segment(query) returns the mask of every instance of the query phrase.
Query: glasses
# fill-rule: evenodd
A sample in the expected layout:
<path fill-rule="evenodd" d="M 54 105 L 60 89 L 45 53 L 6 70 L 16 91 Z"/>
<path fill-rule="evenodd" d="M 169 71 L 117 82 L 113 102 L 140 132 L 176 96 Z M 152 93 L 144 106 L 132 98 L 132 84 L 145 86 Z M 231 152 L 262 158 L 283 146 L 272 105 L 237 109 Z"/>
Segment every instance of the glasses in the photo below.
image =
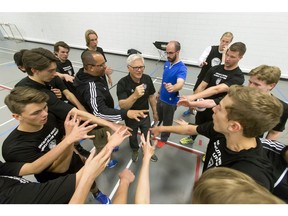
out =
<path fill-rule="evenodd" d="M 177 52 L 165 52 L 166 55 L 172 55 L 176 53 Z"/>
<path fill-rule="evenodd" d="M 106 66 L 106 62 L 103 63 L 99 65 L 93 65 L 93 66 L 101 68 L 104 68 Z"/>
<path fill-rule="evenodd" d="M 142 66 L 134 67 L 130 65 L 127 66 L 131 67 L 134 71 L 138 71 L 140 68 L 140 70 L 144 70 L 145 68 L 145 66 Z"/>

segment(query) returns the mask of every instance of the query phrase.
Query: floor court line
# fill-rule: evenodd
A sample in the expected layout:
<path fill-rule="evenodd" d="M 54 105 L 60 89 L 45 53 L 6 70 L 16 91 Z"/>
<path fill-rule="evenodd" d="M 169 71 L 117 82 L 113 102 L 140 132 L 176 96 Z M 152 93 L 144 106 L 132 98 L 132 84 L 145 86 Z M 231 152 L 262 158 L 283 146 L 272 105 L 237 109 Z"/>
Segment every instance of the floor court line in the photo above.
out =
<path fill-rule="evenodd" d="M 12 61 L 10 62 L 1 63 L 0 66 L 8 65 L 12 64 L 14 65 L 16 64 Z"/>
<path fill-rule="evenodd" d="M 1 124 L 0 123 L 0 127 L 3 126 L 8 123 L 16 119 L 12 118 L 11 119 Z"/>
<path fill-rule="evenodd" d="M 12 90 L 12 88 L 4 85 L 0 84 L 0 88 L 1 88 L 5 90 L 10 90 L 8 91 Z"/>
<path fill-rule="evenodd" d="M 2 106 L 1 105 L 0 110 L 7 107 L 6 105 Z"/>

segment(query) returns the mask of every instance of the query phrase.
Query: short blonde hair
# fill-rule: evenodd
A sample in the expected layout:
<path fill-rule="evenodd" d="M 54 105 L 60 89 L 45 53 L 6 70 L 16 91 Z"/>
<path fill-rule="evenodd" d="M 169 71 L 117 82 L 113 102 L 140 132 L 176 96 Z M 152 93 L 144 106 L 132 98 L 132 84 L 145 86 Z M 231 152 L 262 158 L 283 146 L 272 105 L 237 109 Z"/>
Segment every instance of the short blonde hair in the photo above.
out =
<path fill-rule="evenodd" d="M 259 80 L 263 81 L 267 84 L 273 84 L 273 83 L 277 84 L 280 79 L 281 75 L 281 71 L 279 67 L 275 66 L 263 65 L 261 65 L 251 70 L 248 74 L 250 76 L 254 76 Z"/>
<path fill-rule="evenodd" d="M 227 119 L 230 120 L 238 121 L 241 125 L 243 129 L 243 136 L 248 137 L 257 137 L 265 132 L 270 130 L 278 124 L 282 115 L 283 111 L 283 106 L 279 100 L 275 97 L 266 93 L 260 91 L 259 89 L 251 87 L 246 87 L 235 85 L 233 85 L 229 88 L 227 96 L 233 101 L 232 105 L 225 107 L 227 114 Z"/>
<path fill-rule="evenodd" d="M 275 196 L 269 191 L 265 188 L 258 184 L 250 177 L 244 173 L 237 170 L 225 167 L 214 167 L 216 168 L 211 168 L 205 171 L 196 183 L 194 184 L 192 196 L 192 203 L 195 204 L 285 204 L 285 202 Z"/>

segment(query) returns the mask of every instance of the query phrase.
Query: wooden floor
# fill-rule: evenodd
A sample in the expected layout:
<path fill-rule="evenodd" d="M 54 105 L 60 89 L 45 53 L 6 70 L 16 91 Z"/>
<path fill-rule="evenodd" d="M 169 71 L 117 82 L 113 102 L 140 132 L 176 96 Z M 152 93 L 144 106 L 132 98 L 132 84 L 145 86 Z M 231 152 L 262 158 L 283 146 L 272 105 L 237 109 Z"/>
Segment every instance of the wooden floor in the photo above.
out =
<path fill-rule="evenodd" d="M 169 143 L 162 148 L 155 151 L 159 159 L 157 162 L 151 162 L 150 176 L 151 188 L 151 204 L 190 204 L 193 184 L 197 178 L 201 175 L 202 165 L 201 157 L 206 148 L 207 139 L 201 136 L 199 136 L 193 145 L 184 146 L 178 143 L 183 136 L 172 134 L 169 139 Z M 4 103 L 3 99 L 20 79 L 26 75 L 19 71 L 13 61 L 13 54 L 17 51 L 24 48 L 28 49 L 39 47 L 43 47 L 52 51 L 54 47 L 47 45 L 24 42 L 18 42 L 6 40 L 0 40 L 0 137 L 0 160 L 3 160 L 1 146 L 6 137 L 17 125 L 17 121 L 13 119 L 10 112 Z M 97 183 L 102 192 L 109 195 L 112 200 L 118 185 L 118 174 L 123 168 L 127 167 L 133 171 L 136 177 L 130 188 L 129 193 L 128 203 L 134 203 L 134 198 L 136 186 L 138 180 L 137 178 L 142 161 L 140 156 L 137 163 L 132 163 L 131 158 L 131 152 L 128 141 L 127 139 L 120 147 L 120 151 L 113 153 L 113 158 L 118 160 L 119 164 L 113 169 L 106 169 L 97 180 Z M 116 95 L 116 85 L 119 79 L 127 74 L 126 61 L 126 56 L 107 54 L 108 66 L 112 67 L 114 71 L 112 75 L 113 81 L 113 86 L 111 90 L 116 106 L 118 102 Z M 158 90 L 161 82 L 163 63 L 162 61 L 152 60 L 147 59 L 145 63 L 146 68 L 144 72 L 152 77 L 156 90 Z M 188 66 L 188 74 L 187 81 L 183 90 L 180 91 L 181 95 L 186 95 L 191 93 L 200 68 Z M 277 86 L 273 91 L 274 95 L 287 102 L 288 100 L 287 81 L 281 80 Z M 80 57 L 82 50 L 76 49 L 71 49 L 69 58 L 73 64 L 76 73 L 81 66 Z M 176 109 L 175 119 L 182 118 L 182 113 L 186 110 L 183 106 Z M 92 149 L 94 144 L 89 140 L 83 141 L 85 149 Z M 287 128 L 279 140 L 288 143 L 287 138 Z M 183 118 L 188 121 L 194 122 L 194 115 Z M 90 195 L 86 203 L 97 203 Z M 32 176 L 27 176 L 28 179 L 35 180 Z"/>

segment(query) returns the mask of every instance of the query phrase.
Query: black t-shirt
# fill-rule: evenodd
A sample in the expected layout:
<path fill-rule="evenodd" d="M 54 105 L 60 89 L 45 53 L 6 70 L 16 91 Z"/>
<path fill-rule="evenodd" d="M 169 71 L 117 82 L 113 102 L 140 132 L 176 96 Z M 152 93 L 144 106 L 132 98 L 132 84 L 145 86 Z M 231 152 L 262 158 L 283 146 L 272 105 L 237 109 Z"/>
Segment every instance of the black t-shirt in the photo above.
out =
<path fill-rule="evenodd" d="M 74 174 L 63 176 L 65 177 L 60 177 L 54 180 L 49 181 L 45 183 L 39 183 L 31 182 L 23 178 L 14 175 L 9 172 L 4 171 L 7 169 L 9 170 L 14 169 L 19 171 L 23 163 L 8 163 L 2 164 L 1 162 L 0 167 L 0 204 L 68 204 L 75 190 L 76 184 L 76 175 Z"/>
<path fill-rule="evenodd" d="M 219 65 L 213 67 L 208 70 L 203 81 L 204 81 L 208 84 L 206 88 L 206 89 L 213 86 L 216 86 L 223 83 L 227 85 L 229 87 L 234 84 L 241 85 L 244 83 L 244 77 L 243 73 L 239 67 L 238 67 L 233 70 L 226 70 L 224 69 L 224 65 Z M 213 95 L 210 97 L 207 98 L 212 99 L 220 97 L 224 97 L 227 93 L 225 92 L 223 93 L 221 93 Z"/>
<path fill-rule="evenodd" d="M 48 111 L 52 113 L 58 118 L 63 121 L 65 121 L 65 119 L 70 110 L 74 108 L 75 107 L 71 105 L 66 103 L 58 98 L 56 96 L 50 89 L 52 88 L 47 85 L 44 85 L 35 81 L 31 79 L 27 76 L 17 83 L 15 86 L 29 86 L 29 87 L 37 89 L 48 94 L 49 98 L 47 102 L 48 107 Z"/>
<path fill-rule="evenodd" d="M 71 61 L 67 59 L 65 62 L 61 62 L 60 59 L 57 63 L 57 71 L 63 74 L 67 74 L 72 76 L 76 75 L 75 74 Z"/>
<path fill-rule="evenodd" d="M 29 181 L 24 179 L 24 180 L 21 181 L 21 179 L 19 176 L 18 178 L 21 167 L 25 164 L 24 162 L 20 163 L 2 163 L 0 160 L 0 191 L 2 191 L 7 188 L 11 187 L 18 184 L 19 180 L 21 182 L 29 182 Z"/>
<path fill-rule="evenodd" d="M 283 112 L 281 116 L 280 121 L 272 130 L 281 132 L 285 130 L 285 126 L 287 121 L 288 115 L 288 104 L 283 101 L 279 99 L 278 100 L 282 103 L 283 107 Z"/>
<path fill-rule="evenodd" d="M 29 181 L 24 178 L 19 177 L 20 168 L 26 163 L 22 162 L 10 162 L 2 163 L 0 160 L 0 204 L 65 204 L 69 202 L 75 190 L 76 180 L 76 175 L 74 174 L 68 175 L 64 177 L 60 177 L 54 180 L 41 184 Z"/>
<path fill-rule="evenodd" d="M 58 127 L 58 123 L 56 119 L 53 115 L 49 114 L 47 122 L 41 130 L 36 132 L 27 132 L 19 131 L 17 128 L 13 130 L 3 142 L 2 150 L 3 158 L 8 162 L 32 162 L 39 158 L 45 154 L 58 144 L 60 143 L 63 137 L 63 131 Z M 40 182 L 45 182 L 49 180 L 54 179 L 60 176 L 63 176 L 70 173 L 75 173 L 84 165 L 78 155 L 73 154 L 71 161 L 70 166 L 67 172 L 63 173 L 54 173 L 46 171 L 48 168 L 39 174 L 35 174 L 35 178 Z"/>
<path fill-rule="evenodd" d="M 272 192 L 273 186 L 276 180 L 273 174 L 273 167 L 271 162 L 268 158 L 266 153 L 263 148 L 260 138 L 255 138 L 257 143 L 256 148 L 251 148 L 247 150 L 242 150 L 238 152 L 233 151 L 227 148 L 226 143 L 226 139 L 224 135 L 215 131 L 213 128 L 213 122 L 209 122 L 201 124 L 197 128 L 197 132 L 202 135 L 210 139 L 207 147 L 206 156 L 205 162 L 203 168 L 203 172 L 208 169 L 214 167 L 220 166 L 229 167 L 240 171 L 250 176 L 257 182 Z"/>
<path fill-rule="evenodd" d="M 61 93 L 62 92 L 66 89 L 67 89 L 67 88 L 63 81 L 60 77 L 56 76 L 50 81 L 50 82 L 45 85 L 51 88 L 49 89 L 55 88 L 60 89 Z"/>
<path fill-rule="evenodd" d="M 130 95 L 134 93 L 136 87 L 142 84 L 144 84 L 145 92 L 143 96 L 137 99 L 130 109 L 132 110 L 136 110 L 149 109 L 149 105 L 148 100 L 149 102 L 149 96 L 154 94 L 156 92 L 151 78 L 149 75 L 143 74 L 140 80 L 140 83 L 135 83 L 132 79 L 129 73 L 128 75 L 120 79 L 117 85 L 117 92 L 118 100 L 127 99 Z"/>
<path fill-rule="evenodd" d="M 260 138 L 262 144 L 264 149 L 267 154 L 268 157 L 272 163 L 274 168 L 273 171 L 275 178 L 276 176 L 276 181 L 274 185 L 274 187 L 273 194 L 277 196 L 283 200 L 287 203 L 288 203 L 288 165 L 286 161 L 283 157 L 283 154 L 288 150 L 288 146 L 277 141 L 267 140 L 269 139 Z"/>

